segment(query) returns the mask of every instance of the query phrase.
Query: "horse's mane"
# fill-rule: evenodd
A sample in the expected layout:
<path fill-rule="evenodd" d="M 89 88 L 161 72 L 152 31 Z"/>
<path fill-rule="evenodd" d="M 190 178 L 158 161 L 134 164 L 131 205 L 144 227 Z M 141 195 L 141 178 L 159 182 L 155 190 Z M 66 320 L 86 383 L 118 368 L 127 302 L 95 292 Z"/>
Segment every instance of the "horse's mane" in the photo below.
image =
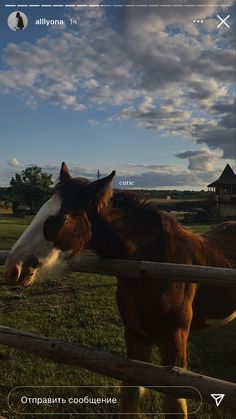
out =
<path fill-rule="evenodd" d="M 110 206 L 113 208 L 119 208 L 131 212 L 133 216 L 137 215 L 141 215 L 143 222 L 145 218 L 150 224 L 153 228 L 153 225 L 166 224 L 171 224 L 171 228 L 178 228 L 179 226 L 178 222 L 173 218 L 164 213 L 156 204 L 149 201 L 145 198 L 141 197 L 135 192 L 122 192 L 116 191 L 113 196 L 111 200 Z"/>
<path fill-rule="evenodd" d="M 151 206 L 149 202 L 144 198 L 139 196 L 137 193 L 129 191 L 123 191 L 115 190 L 114 194 L 111 200 L 112 205 L 115 206 L 119 206 L 126 207 L 135 208 L 138 206 Z"/>
<path fill-rule="evenodd" d="M 190 255 L 192 259 L 195 254 L 202 254 L 205 241 L 204 238 L 178 223 L 178 221 L 158 208 L 156 204 L 151 202 L 135 193 L 129 192 L 115 192 L 110 204 L 109 208 L 106 209 L 105 216 L 113 226 L 122 236 L 132 246 L 137 247 L 137 257 L 144 257 L 148 260 L 170 261 L 181 260 L 183 264 L 187 260 L 191 264 Z"/>
<path fill-rule="evenodd" d="M 56 184 L 54 188 L 55 193 L 56 192 L 59 191 L 62 196 L 69 187 L 70 191 L 71 189 L 75 189 L 78 191 L 80 188 L 81 190 L 83 189 L 91 183 L 88 179 L 81 177 L 75 177 L 77 178 L 72 178 L 66 182 L 62 182 L 59 180 Z"/>
<path fill-rule="evenodd" d="M 123 192 L 115 191 L 115 192 L 110 202 L 108 209 L 105 210 L 105 216 L 111 221 L 115 228 L 121 231 L 127 238 L 135 233 L 136 239 L 145 244 L 146 241 L 151 242 L 157 239 L 158 236 L 166 237 L 173 234 L 173 232 L 184 228 L 179 225 L 177 221 L 160 210 L 155 203 L 153 203 L 133 192 Z"/>
<path fill-rule="evenodd" d="M 61 197 L 65 201 L 66 201 L 67 208 L 69 208 L 75 211 L 77 210 L 78 206 L 77 200 L 78 200 L 79 193 L 82 193 L 91 182 L 85 178 L 78 177 L 76 178 L 72 178 L 67 181 L 62 182 L 60 181 L 59 180 L 55 187 L 55 192 L 59 193 Z"/>

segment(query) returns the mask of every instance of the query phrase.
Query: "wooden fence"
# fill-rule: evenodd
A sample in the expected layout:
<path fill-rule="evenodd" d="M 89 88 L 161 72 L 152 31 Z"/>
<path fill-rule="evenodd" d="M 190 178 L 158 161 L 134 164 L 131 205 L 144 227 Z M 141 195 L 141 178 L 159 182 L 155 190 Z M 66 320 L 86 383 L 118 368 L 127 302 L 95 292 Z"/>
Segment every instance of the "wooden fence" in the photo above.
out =
<path fill-rule="evenodd" d="M 214 403 L 210 393 L 223 393 L 227 395 L 222 402 L 222 406 L 226 406 L 230 408 L 236 409 L 236 384 L 213 378 L 188 371 L 178 367 L 170 367 L 156 366 L 143 362 L 129 359 L 94 349 L 72 344 L 61 340 L 57 340 L 39 336 L 14 329 L 0 326 L 0 344 L 16 348 L 56 362 L 75 366 L 85 368 L 94 372 L 127 382 L 133 385 L 138 385 L 148 387 L 158 386 L 155 391 L 162 392 L 177 397 L 189 398 L 201 401 L 201 396 L 203 401 L 210 403 Z M 195 387 L 198 391 L 191 391 Z"/>
<path fill-rule="evenodd" d="M 236 384 L 191 372 L 182 368 L 157 366 L 139 361 L 129 359 L 94 349 L 76 345 L 60 340 L 50 339 L 0 325 L 0 344 L 16 348 L 56 362 L 85 368 L 94 372 L 127 382 L 131 385 L 139 385 L 149 387 L 157 386 L 156 391 L 175 396 L 199 400 L 201 395 L 203 401 L 210 403 L 215 403 L 210 394 L 223 393 L 227 395 L 222 401 L 221 406 L 236 409 Z M 177 281 L 188 282 L 209 283 L 220 285 L 235 286 L 236 280 L 236 270 L 229 269 L 195 266 L 119 260 L 100 260 L 95 257 L 74 258 L 70 265 L 70 269 L 77 272 L 88 272 L 138 278 L 154 278 L 158 281 L 158 277 L 171 279 Z M 4 263 L 8 252 L 0 252 L 0 265 Z M 196 388 L 200 393 L 191 391 L 191 388 Z"/>
<path fill-rule="evenodd" d="M 158 278 L 172 280 L 180 282 L 202 283 L 206 283 L 217 285 L 236 286 L 236 269 L 219 268 L 204 266 L 178 264 L 141 261 L 119 260 L 106 259 L 106 260 L 91 256 L 85 257 L 74 257 L 68 266 L 69 269 L 75 272 L 84 272 L 102 274 L 131 278 L 144 279 L 153 279 L 158 280 Z M 7 256 L 8 252 L 1 251 L 0 254 L 0 265 L 3 264 Z"/>

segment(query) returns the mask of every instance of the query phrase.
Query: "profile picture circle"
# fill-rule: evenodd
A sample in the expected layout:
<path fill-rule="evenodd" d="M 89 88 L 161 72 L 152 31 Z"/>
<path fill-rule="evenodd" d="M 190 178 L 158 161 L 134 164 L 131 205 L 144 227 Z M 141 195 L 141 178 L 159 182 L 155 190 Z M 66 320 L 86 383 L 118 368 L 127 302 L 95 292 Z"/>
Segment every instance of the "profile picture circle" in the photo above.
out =
<path fill-rule="evenodd" d="M 14 11 L 16 12 L 12 12 L 8 17 L 8 18 L 7 22 L 10 29 L 16 32 L 20 32 L 24 30 L 28 25 L 28 20 L 27 16 L 23 13 L 19 11 Z"/>

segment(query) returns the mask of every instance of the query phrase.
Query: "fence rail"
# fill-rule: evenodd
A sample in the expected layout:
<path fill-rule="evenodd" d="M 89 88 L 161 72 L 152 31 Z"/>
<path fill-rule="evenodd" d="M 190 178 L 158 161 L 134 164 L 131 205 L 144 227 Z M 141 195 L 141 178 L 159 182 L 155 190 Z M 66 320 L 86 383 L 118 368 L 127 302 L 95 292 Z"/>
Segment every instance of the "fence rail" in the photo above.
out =
<path fill-rule="evenodd" d="M 236 286 L 236 269 L 219 268 L 204 266 L 153 262 L 145 261 L 141 261 L 101 259 L 97 257 L 89 256 L 85 257 L 74 257 L 68 265 L 69 269 L 75 272 L 84 272 L 117 276 L 138 279 L 153 279 L 158 280 L 158 278 L 172 280 L 180 282 L 203 283 L 228 286 Z M 3 264 L 9 252 L 3 251 L 0 254 L 0 265 Z"/>
<path fill-rule="evenodd" d="M 217 379 L 207 376 L 194 373 L 178 367 L 170 367 L 156 366 L 143 362 L 125 358 L 95 349 L 72 344 L 62 340 L 57 340 L 39 336 L 19 330 L 6 327 L 0 325 L 0 344 L 16 348 L 50 360 L 59 363 L 85 368 L 94 372 L 136 385 L 146 387 L 159 386 L 153 390 L 177 397 L 189 398 L 201 401 L 201 396 L 203 401 L 214 404 L 211 393 L 223 393 L 226 395 L 221 404 L 223 406 L 236 409 L 236 384 Z M 194 388 L 199 391 L 192 391 L 191 388 Z"/>
<path fill-rule="evenodd" d="M 163 367 L 125 358 L 91 348 L 77 346 L 62 340 L 57 340 L 35 335 L 19 330 L 0 326 L 0 344 L 16 348 L 56 362 L 85 368 L 94 372 L 101 374 L 136 385 L 147 387 L 157 386 L 156 391 L 165 393 L 177 397 L 199 399 L 197 392 L 193 392 L 189 387 L 196 388 L 201 394 L 203 402 L 214 403 L 210 393 L 222 393 L 227 394 L 220 405 L 236 410 L 236 384 L 203 375 L 198 374 L 176 367 Z M 185 282 L 207 283 L 235 287 L 236 281 L 236 269 L 229 269 L 200 266 L 186 265 L 140 261 L 114 260 L 103 260 L 96 257 L 74 257 L 67 267 L 74 272 L 85 272 L 118 276 L 139 279 L 164 279 Z M 4 264 L 8 252 L 2 251 L 0 255 L 0 265 Z"/>

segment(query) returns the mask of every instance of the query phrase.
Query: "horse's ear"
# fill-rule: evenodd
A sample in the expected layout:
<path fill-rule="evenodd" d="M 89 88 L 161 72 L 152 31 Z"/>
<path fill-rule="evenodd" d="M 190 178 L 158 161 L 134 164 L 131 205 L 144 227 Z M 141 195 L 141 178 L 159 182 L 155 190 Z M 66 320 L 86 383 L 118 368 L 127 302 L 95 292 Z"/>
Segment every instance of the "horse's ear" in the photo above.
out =
<path fill-rule="evenodd" d="M 106 206 L 111 198 L 113 193 L 111 185 L 112 180 L 114 177 L 116 172 L 112 170 L 112 173 L 108 176 L 99 180 L 95 181 L 88 186 L 86 192 L 87 198 L 90 206 L 94 206 L 99 210 L 100 210 Z"/>
<path fill-rule="evenodd" d="M 66 162 L 62 162 L 60 173 L 60 177 L 59 177 L 61 182 L 63 182 L 69 179 L 71 179 L 71 178 L 68 167 L 67 166 L 65 163 Z"/>

